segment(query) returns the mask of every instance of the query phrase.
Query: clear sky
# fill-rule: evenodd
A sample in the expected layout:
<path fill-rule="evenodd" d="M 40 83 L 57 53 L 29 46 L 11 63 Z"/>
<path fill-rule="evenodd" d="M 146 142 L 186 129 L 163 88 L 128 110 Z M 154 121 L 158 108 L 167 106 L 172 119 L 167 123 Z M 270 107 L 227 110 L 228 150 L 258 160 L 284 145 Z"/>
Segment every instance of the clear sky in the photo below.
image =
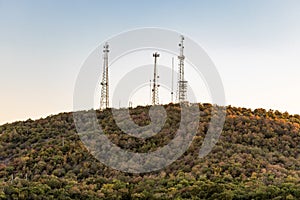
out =
<path fill-rule="evenodd" d="M 300 0 L 268 0 L 186 1 L 171 0 L 167 1 L 143 1 L 139 0 L 117 1 L 106 1 L 46 0 L 42 1 L 34 0 L 21 1 L 13 0 L 0 0 L 0 124 L 19 120 L 34 119 L 65 111 L 72 111 L 74 86 L 76 78 L 82 64 L 92 50 L 107 38 L 122 31 L 144 27 L 159 27 L 175 30 L 191 37 L 203 47 L 214 62 L 222 78 L 225 89 L 227 103 L 236 106 L 255 108 L 259 107 L 276 109 L 293 113 L 300 113 L 300 95 L 298 87 L 300 83 Z"/>

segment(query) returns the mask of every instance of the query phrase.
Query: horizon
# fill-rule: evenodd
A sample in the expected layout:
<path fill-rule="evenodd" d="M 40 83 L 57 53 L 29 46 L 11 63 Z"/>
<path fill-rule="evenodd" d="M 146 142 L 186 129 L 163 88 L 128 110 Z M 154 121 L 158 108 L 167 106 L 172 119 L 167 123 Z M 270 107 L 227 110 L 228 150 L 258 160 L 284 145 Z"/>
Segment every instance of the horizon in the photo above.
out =
<path fill-rule="evenodd" d="M 276 110 L 293 114 L 300 114 L 300 95 L 295 87 L 300 84 L 300 59 L 298 55 L 300 51 L 300 11 L 300 2 L 291 0 L 283 2 L 278 0 L 272 1 L 242 1 L 212 2 L 194 1 L 187 3 L 179 1 L 151 2 L 143 3 L 136 1 L 128 2 L 104 2 L 92 1 L 88 3 L 77 1 L 45 1 L 41 2 L 33 1 L 20 2 L 16 1 L 0 1 L 0 24 L 3 29 L 0 33 L 1 44 L 0 49 L 0 76 L 1 84 L 0 125 L 17 121 L 24 121 L 30 119 L 37 119 L 60 113 L 73 111 L 73 94 L 76 78 L 83 63 L 90 53 L 101 43 L 105 41 L 110 37 L 124 31 L 145 27 L 157 27 L 175 30 L 195 40 L 204 49 L 215 64 L 223 81 L 226 98 L 226 105 L 255 109 L 259 108 Z M 202 96 L 196 97 L 200 100 L 208 100 Z M 164 97 L 163 103 L 170 101 Z M 99 62 L 103 58 L 99 55 Z"/>
<path fill-rule="evenodd" d="M 43 119 L 64 113 L 71 113 L 83 111 L 96 110 L 101 112 L 103 112 L 99 109 L 90 108 L 90 109 L 75 111 L 64 111 L 56 113 L 52 113 L 44 116 L 42 116 L 35 118 L 30 118 L 18 120 L 12 121 L 10 122 L 0 123 L 0 126 L 2 126 L 7 124 L 11 124 L 19 122 L 25 122 L 29 120 L 33 120 L 34 121 L 38 120 Z M 242 108 L 249 109 L 252 111 L 254 111 L 256 109 L 265 109 L 267 113 L 269 111 L 275 112 L 278 111 L 281 113 L 284 113 L 288 111 L 283 111 L 271 109 L 267 109 L 259 107 L 255 108 L 249 108 L 241 106 L 230 105 L 226 105 L 225 107 L 238 108 Z M 144 104 L 146 105 L 137 105 L 130 107 L 133 109 L 137 108 L 138 107 L 142 107 L 153 106 L 149 104 Z M 107 108 L 109 109 L 124 109 L 129 108 L 128 106 L 126 107 L 118 107 L 120 108 L 112 107 Z M 180 103 L 176 103 L 168 102 L 170 103 L 160 104 L 160 105 L 164 106 L 172 104 L 173 105 L 179 104 Z M 190 104 L 202 104 L 202 105 L 206 104 L 210 104 L 212 103 L 204 102 L 196 102 Z M 296 113 L 290 113 L 288 112 L 289 115 L 294 115 L 292 116 L 299 115 L 300 115 L 300 114 Z M 219 106 L 218 104 L 217 106 Z"/>

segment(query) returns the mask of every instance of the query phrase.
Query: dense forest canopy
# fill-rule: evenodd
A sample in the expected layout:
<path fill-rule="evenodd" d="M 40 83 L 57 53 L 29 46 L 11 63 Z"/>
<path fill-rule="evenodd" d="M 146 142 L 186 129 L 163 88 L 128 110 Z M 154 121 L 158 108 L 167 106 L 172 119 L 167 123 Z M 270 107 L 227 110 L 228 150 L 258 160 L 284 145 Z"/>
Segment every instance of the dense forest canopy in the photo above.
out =
<path fill-rule="evenodd" d="M 198 131 L 189 149 L 176 161 L 164 169 L 150 173 L 134 174 L 121 172 L 104 165 L 93 157 L 84 146 L 76 132 L 72 113 L 63 113 L 34 121 L 30 120 L 17 122 L 0 126 L 0 199 L 169 199 L 173 198 L 182 199 L 300 199 L 300 116 L 271 110 L 239 108 L 228 106 L 226 110 L 226 119 L 223 130 L 218 142 L 209 155 L 203 158 L 198 158 L 199 151 L 207 130 L 213 108 L 211 104 L 198 104 L 201 114 Z M 110 140 L 121 148 L 137 152 L 149 152 L 165 145 L 173 138 L 180 122 L 180 106 L 176 104 L 163 105 L 167 109 L 168 118 L 160 133 L 147 139 L 135 138 L 124 133 L 116 126 L 110 109 L 96 112 L 100 124 Z M 148 115 L 149 107 L 136 107 L 129 111 L 135 123 L 141 125 L 146 125 L 150 123 L 150 119 Z"/>

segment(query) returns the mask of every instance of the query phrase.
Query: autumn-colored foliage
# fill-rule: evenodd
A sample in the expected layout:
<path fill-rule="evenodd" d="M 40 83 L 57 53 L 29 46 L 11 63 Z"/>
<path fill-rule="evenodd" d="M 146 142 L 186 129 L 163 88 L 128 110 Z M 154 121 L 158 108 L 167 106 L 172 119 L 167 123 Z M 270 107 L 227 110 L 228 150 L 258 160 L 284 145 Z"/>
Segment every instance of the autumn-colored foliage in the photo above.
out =
<path fill-rule="evenodd" d="M 271 110 L 257 109 L 253 110 L 228 106 L 226 110 L 226 119 L 223 130 L 218 142 L 209 155 L 203 158 L 197 157 L 207 130 L 213 106 L 209 104 L 199 104 L 201 115 L 198 132 L 187 152 L 171 165 L 159 171 L 142 174 L 131 174 L 118 171 L 104 165 L 95 159 L 84 146 L 76 132 L 72 113 L 63 113 L 34 121 L 30 120 L 17 122 L 0 126 L 0 199 L 176 199 L 300 199 L 300 116 Z M 101 112 L 97 110 L 97 116 L 103 129 L 111 141 L 122 148 L 137 152 L 145 152 L 152 151 L 167 144 L 172 140 L 180 122 L 180 106 L 176 104 L 165 105 L 168 116 L 164 127 L 158 135 L 145 139 L 135 138 L 124 133 L 115 125 L 110 109 Z M 148 115 L 149 107 L 137 107 L 130 111 L 132 119 L 139 125 L 146 125 L 150 123 L 150 119 Z"/>

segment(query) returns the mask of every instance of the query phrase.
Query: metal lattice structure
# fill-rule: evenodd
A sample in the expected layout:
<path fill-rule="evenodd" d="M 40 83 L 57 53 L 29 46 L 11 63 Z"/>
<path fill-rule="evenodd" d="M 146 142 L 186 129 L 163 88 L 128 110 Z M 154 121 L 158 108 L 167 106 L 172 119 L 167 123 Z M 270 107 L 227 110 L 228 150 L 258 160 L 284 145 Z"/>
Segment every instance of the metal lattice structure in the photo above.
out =
<path fill-rule="evenodd" d="M 101 85 L 101 95 L 100 106 L 100 110 L 103 110 L 109 107 L 109 86 L 108 69 L 108 60 L 109 46 L 107 42 L 106 42 L 103 48 L 103 73 Z"/>
<path fill-rule="evenodd" d="M 186 102 L 187 94 L 187 81 L 184 80 L 184 58 L 185 60 L 184 51 L 184 47 L 183 40 L 184 42 L 184 38 L 181 34 L 180 39 L 179 47 L 180 53 L 178 57 L 179 61 L 179 69 L 178 86 L 177 95 L 177 99 L 179 103 Z"/>
<path fill-rule="evenodd" d="M 152 105 L 157 105 L 159 104 L 158 89 L 159 85 L 157 84 L 157 80 L 159 76 L 157 74 L 157 59 L 159 56 L 159 55 L 156 51 L 153 55 L 154 59 L 154 76 L 153 81 L 152 96 Z"/>

